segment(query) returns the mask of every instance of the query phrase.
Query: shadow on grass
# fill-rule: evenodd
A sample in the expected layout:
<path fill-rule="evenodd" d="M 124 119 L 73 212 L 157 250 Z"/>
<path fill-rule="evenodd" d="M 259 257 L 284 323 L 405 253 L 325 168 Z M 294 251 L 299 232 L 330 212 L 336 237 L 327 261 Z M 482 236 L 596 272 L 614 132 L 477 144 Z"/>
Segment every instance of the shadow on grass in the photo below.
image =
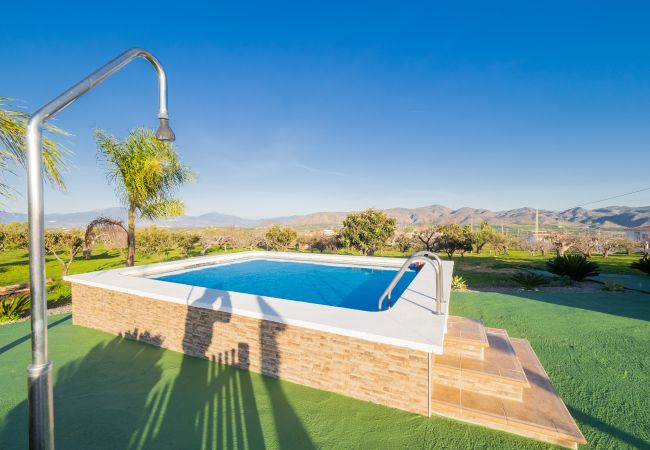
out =
<path fill-rule="evenodd" d="M 31 334 L 27 334 L 7 344 L 0 348 L 0 355 L 8 351 L 26 341 L 31 338 Z M 48 324 L 48 330 L 71 319 L 71 315 L 68 315 L 52 323 Z"/>
<path fill-rule="evenodd" d="M 165 337 L 156 334 L 156 330 L 135 329 L 94 346 L 82 357 L 57 368 L 55 360 L 54 390 L 55 442 L 60 449 L 264 449 L 267 445 L 263 431 L 261 412 L 266 419 L 268 438 L 281 448 L 316 448 L 287 397 L 280 380 L 251 374 L 248 370 L 251 366 L 271 376 L 278 376 L 281 364 L 281 355 L 276 338 L 284 329 L 284 325 L 261 321 L 257 336 L 248 337 L 251 341 L 238 343 L 235 347 L 215 354 L 214 348 L 223 348 L 222 336 L 233 331 L 230 313 L 190 307 L 182 325 L 182 346 L 184 355 L 176 355 L 157 347 L 165 345 Z M 27 448 L 27 403 L 26 399 L 8 413 L 0 425 L 0 447 L 4 449 Z M 260 399 L 265 397 L 271 410 L 257 406 Z M 30 338 L 25 336 L 5 347 L 4 351 Z M 228 307 L 230 301 L 227 295 L 219 300 Z M 69 316 L 49 326 L 69 320 Z M 259 361 L 251 360 L 252 355 L 259 357 Z"/>
<path fill-rule="evenodd" d="M 513 296 L 542 302 L 555 305 L 564 306 L 613 315 L 628 318 L 650 321 L 650 295 L 641 293 L 621 293 L 599 292 L 571 293 L 537 292 L 531 292 L 523 291 L 507 294 Z"/>
<path fill-rule="evenodd" d="M 55 440 L 58 447 L 74 449 L 91 448 L 128 448 L 130 435 L 129 428 L 142 422 L 142 410 L 151 389 L 160 380 L 161 372 L 158 362 L 163 354 L 163 350 L 146 346 L 117 337 L 96 345 L 83 357 L 68 363 L 56 370 L 54 381 Z M 0 431 L 0 440 L 3 449 L 26 449 L 28 442 L 27 429 L 28 414 L 26 399 L 8 413 Z"/>
<path fill-rule="evenodd" d="M 645 448 L 650 448 L 649 443 L 633 435 L 592 416 L 574 407 L 568 407 L 573 417 L 580 423 L 585 424 L 598 430 L 604 435 L 608 435 L 627 444 L 632 448 L 636 448 L 640 449 Z"/>

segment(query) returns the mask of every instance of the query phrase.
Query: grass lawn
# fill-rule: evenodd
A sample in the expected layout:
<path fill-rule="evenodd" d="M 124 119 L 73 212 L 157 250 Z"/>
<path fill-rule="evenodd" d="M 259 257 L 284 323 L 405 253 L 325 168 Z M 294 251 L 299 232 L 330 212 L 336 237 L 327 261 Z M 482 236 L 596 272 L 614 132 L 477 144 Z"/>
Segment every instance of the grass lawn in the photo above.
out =
<path fill-rule="evenodd" d="M 550 446 L 499 432 L 437 417 L 428 418 L 257 375 L 91 330 L 72 326 L 69 315 L 50 317 L 50 355 L 54 362 L 56 442 L 59 448 L 86 449 L 150 448 L 155 449 L 231 448 L 342 449 L 352 448 L 393 449 L 439 448 L 542 449 Z M 544 293 L 513 295 L 494 293 L 453 293 L 452 314 L 482 318 L 488 326 L 506 328 L 511 336 L 528 338 L 588 440 L 590 448 L 650 448 L 650 295 L 606 292 L 585 294 Z M 29 323 L 0 326 L 0 441 L 2 449 L 21 449 L 27 447 L 26 374 L 30 354 Z"/>

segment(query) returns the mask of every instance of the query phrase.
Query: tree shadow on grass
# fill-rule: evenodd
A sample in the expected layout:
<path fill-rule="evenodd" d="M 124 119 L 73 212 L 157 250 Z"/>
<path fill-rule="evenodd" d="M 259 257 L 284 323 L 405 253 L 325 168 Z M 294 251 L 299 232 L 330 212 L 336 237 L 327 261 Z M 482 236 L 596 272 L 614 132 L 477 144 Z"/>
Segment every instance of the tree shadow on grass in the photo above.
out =
<path fill-rule="evenodd" d="M 161 449 L 262 449 L 266 448 L 261 419 L 252 376 L 248 369 L 251 365 L 251 347 L 261 347 L 261 372 L 276 377 L 280 366 L 280 353 L 277 347 L 276 336 L 283 329 L 281 324 L 275 327 L 269 322 L 261 322 L 259 333 L 260 342 L 238 342 L 237 347 L 223 350 L 224 345 L 219 340 L 226 333 L 237 333 L 240 325 L 230 324 L 233 315 L 226 312 L 196 307 L 189 307 L 185 320 L 180 368 L 177 376 L 152 393 L 145 407 L 148 424 L 133 432 L 128 448 Z M 270 399 L 279 448 L 315 448 L 305 429 L 288 401 L 279 381 L 268 377 L 261 377 Z M 218 300 L 225 309 L 231 309 L 230 296 L 224 291 Z M 200 299 L 196 303 L 202 303 L 208 299 Z M 223 351 L 215 353 L 215 347 Z"/>
<path fill-rule="evenodd" d="M 613 315 L 628 318 L 650 321 L 650 295 L 639 293 L 620 293 L 598 292 L 572 293 L 538 292 L 522 291 L 507 295 L 509 295 L 542 302 L 555 305 L 564 306 Z"/>
<path fill-rule="evenodd" d="M 265 320 L 260 322 L 259 336 L 261 349 L 261 371 L 264 376 L 263 380 L 272 405 L 276 431 L 280 448 L 293 449 L 312 449 L 316 448 L 300 419 L 295 412 L 284 391 L 282 383 L 276 379 L 280 375 L 282 360 L 282 356 L 277 342 L 278 336 L 287 328 L 284 324 Z M 262 311 L 268 316 L 279 316 L 276 312 L 262 297 L 258 296 L 257 300 Z"/>
<path fill-rule="evenodd" d="M 276 338 L 286 326 L 269 322 L 261 322 L 258 335 L 248 342 L 239 342 L 236 347 L 214 354 L 214 348 L 224 349 L 218 339 L 226 333 L 238 332 L 232 327 L 230 314 L 204 308 L 190 307 L 185 318 L 182 346 L 185 355 L 174 354 L 157 347 L 165 344 L 165 338 L 156 334 L 155 330 L 135 329 L 94 346 L 82 357 L 57 368 L 55 360 L 54 392 L 55 442 L 60 449 L 265 449 L 266 445 L 258 401 L 266 391 L 272 411 L 274 431 L 267 430 L 280 448 L 310 449 L 315 447 L 288 399 L 279 380 L 250 374 L 252 348 L 261 349 L 260 358 L 261 371 L 271 376 L 278 376 L 281 364 L 281 357 Z M 24 400 L 7 414 L 0 424 L 0 448 L 5 449 L 27 448 L 27 401 Z M 229 305 L 229 297 L 219 299 Z M 18 340 L 23 343 L 29 335 Z"/>

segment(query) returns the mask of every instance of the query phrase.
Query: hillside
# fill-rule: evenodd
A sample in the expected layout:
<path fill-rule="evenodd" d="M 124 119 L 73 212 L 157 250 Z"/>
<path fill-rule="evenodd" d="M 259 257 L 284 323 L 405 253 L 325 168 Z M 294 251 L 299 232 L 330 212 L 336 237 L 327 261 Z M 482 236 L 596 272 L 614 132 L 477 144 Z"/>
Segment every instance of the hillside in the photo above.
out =
<path fill-rule="evenodd" d="M 535 222 L 535 209 L 526 207 L 502 211 L 495 211 L 465 207 L 454 210 L 441 205 L 432 205 L 418 208 L 386 208 L 386 213 L 396 218 L 399 225 L 422 225 L 452 223 L 458 223 L 462 225 L 478 224 L 484 221 L 494 225 L 533 227 Z M 574 227 L 625 228 L 650 225 L 650 207 L 610 206 L 592 210 L 577 208 L 561 211 L 539 210 L 539 221 L 541 227 L 564 226 Z M 248 219 L 216 212 L 193 216 L 185 216 L 159 221 L 158 225 L 179 228 L 193 228 L 214 226 L 221 227 L 231 226 L 251 228 L 270 225 L 275 223 L 307 228 L 338 227 L 349 212 L 321 212 L 303 215 L 260 219 Z M 109 208 L 105 209 L 64 214 L 47 214 L 45 218 L 46 227 L 82 227 L 98 216 L 126 219 L 126 211 L 122 208 Z M 25 214 L 0 211 L 0 223 L 4 223 L 27 220 Z"/>

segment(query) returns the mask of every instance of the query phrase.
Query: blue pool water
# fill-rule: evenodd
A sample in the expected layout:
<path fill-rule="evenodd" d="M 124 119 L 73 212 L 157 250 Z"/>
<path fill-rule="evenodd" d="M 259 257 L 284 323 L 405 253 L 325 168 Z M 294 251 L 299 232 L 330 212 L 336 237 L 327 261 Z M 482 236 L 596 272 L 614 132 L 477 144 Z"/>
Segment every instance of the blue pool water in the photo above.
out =
<path fill-rule="evenodd" d="M 371 311 L 376 311 L 378 299 L 396 274 L 398 270 L 348 266 L 337 266 L 320 264 L 272 260 L 256 259 L 242 262 L 216 265 L 184 272 L 153 277 L 158 280 L 215 289 L 225 290 L 319 304 Z M 407 271 L 393 291 L 392 300 L 396 302 L 415 276 L 416 271 Z"/>

